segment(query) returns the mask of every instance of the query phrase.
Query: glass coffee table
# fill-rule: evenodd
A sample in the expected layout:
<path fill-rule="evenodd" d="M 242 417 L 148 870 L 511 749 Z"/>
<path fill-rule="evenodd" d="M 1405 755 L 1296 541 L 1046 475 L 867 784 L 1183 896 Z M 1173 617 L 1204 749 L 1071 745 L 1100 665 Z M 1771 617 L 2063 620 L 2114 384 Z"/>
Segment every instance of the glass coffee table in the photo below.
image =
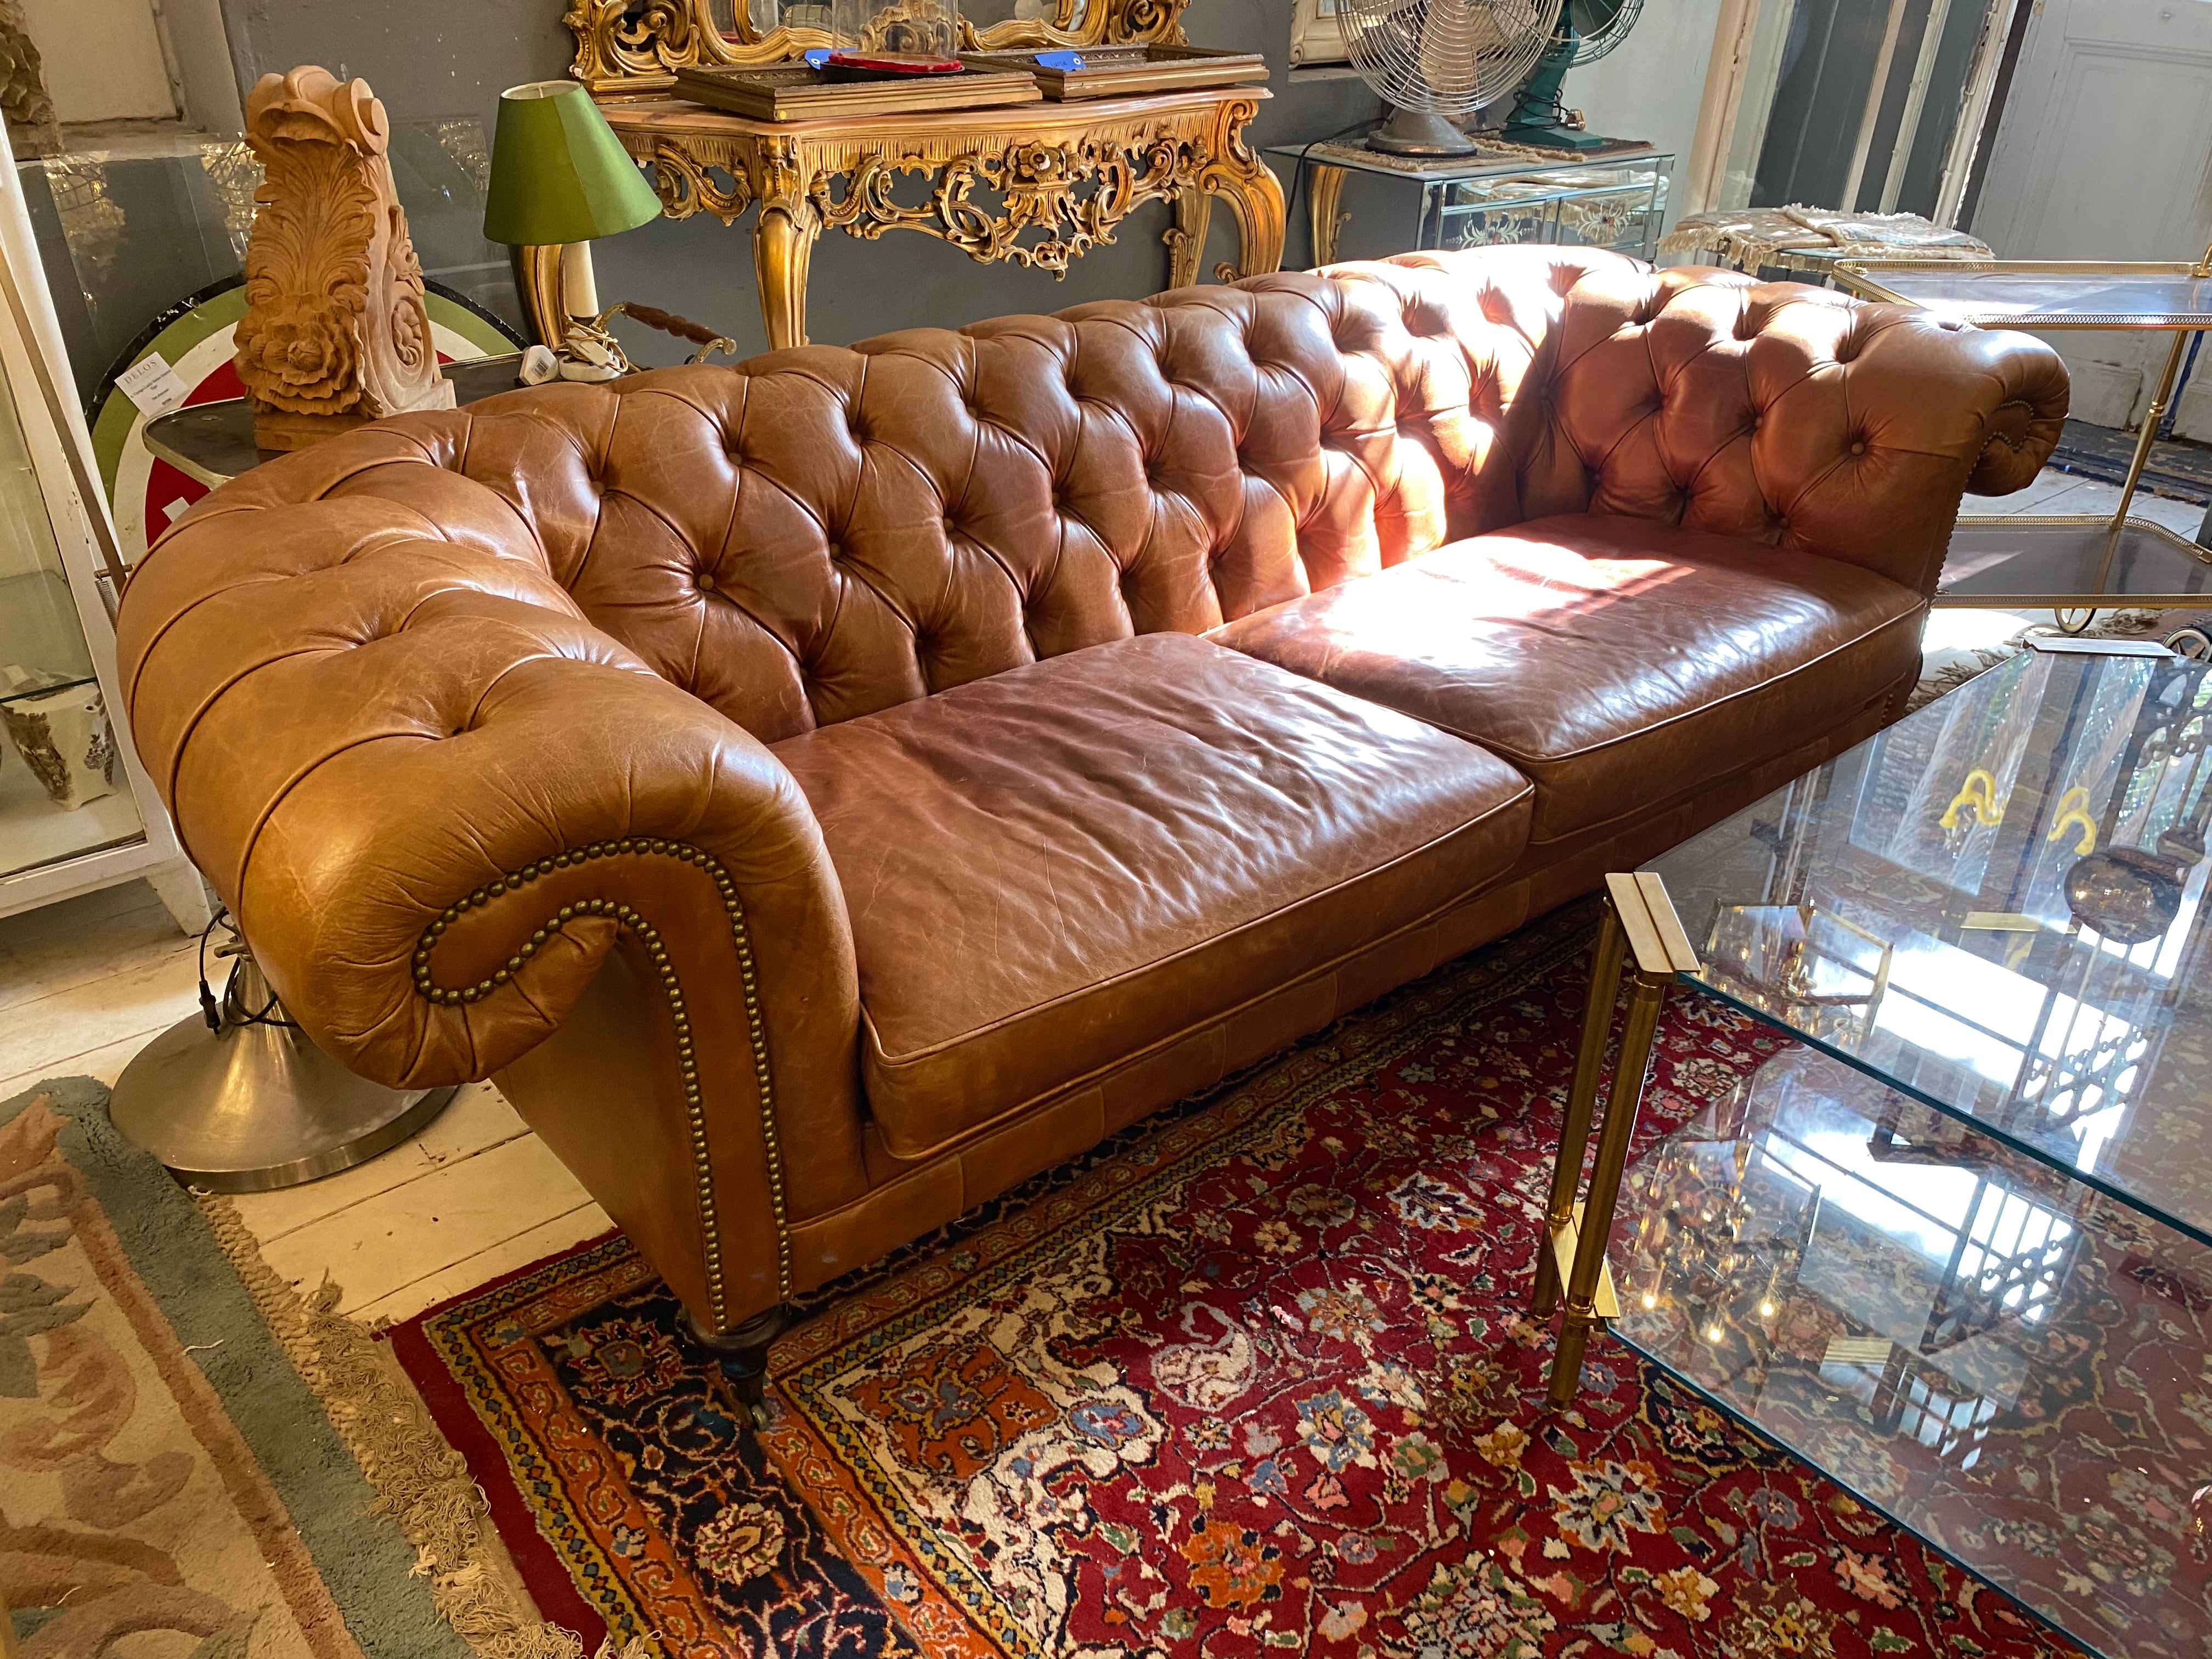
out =
<path fill-rule="evenodd" d="M 2205 924 L 2212 669 L 2151 647 L 2072 640 L 2022 653 L 1631 875 L 1612 877 L 1538 1281 L 1540 1311 L 1566 1303 L 1553 1401 L 1571 1402 L 1588 1331 L 1597 1324 L 2086 1648 L 2114 1659 L 2212 1653 L 2212 928 Z M 1796 1040 L 1632 1161 L 1627 1150 L 1662 1000 L 1672 993 L 1747 1014 Z M 1623 965 L 1633 975 L 1619 1069 L 1586 1203 L 1575 1202 Z"/>

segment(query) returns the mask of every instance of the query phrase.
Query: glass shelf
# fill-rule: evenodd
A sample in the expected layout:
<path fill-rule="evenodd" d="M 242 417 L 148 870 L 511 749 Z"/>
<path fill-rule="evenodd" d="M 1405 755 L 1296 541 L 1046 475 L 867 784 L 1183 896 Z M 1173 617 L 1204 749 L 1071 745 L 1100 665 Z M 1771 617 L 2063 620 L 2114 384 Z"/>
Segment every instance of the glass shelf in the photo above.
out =
<path fill-rule="evenodd" d="M 2025 515 L 2015 518 L 1963 515 L 1953 532 L 1935 602 L 1939 605 L 1996 608 L 2133 605 L 2174 608 L 2212 605 L 2212 553 L 2152 521 L 2132 518 L 2116 530 L 2108 519 Z"/>
<path fill-rule="evenodd" d="M 57 570 L 34 569 L 0 578 L 0 703 L 6 703 L 94 681 L 94 665 L 79 618 L 64 577 Z"/>
<path fill-rule="evenodd" d="M 4 387 L 0 386 L 0 877 L 140 839 L 145 832 L 114 739 L 83 625 L 62 568 L 39 486 Z"/>
<path fill-rule="evenodd" d="M 1939 317 L 1987 327 L 2212 329 L 2212 279 L 2189 264 L 2071 263 L 2022 261 L 1931 262 L 1908 260 L 1850 261 L 1838 273 L 1855 290 L 1870 298 L 1923 307 Z"/>
<path fill-rule="evenodd" d="M 1808 1460 L 1846 1488 L 2089 1650 L 2112 1657 L 2170 1650 L 2163 1638 L 2212 1626 L 2212 1579 L 2200 1528 L 2212 1520 L 2212 1462 L 2201 1426 L 2212 1350 L 2212 1251 L 1814 1050 L 1792 1047 L 1631 1166 L 1612 1244 L 1621 1311 L 1614 1334 L 1740 1421 Z"/>
<path fill-rule="evenodd" d="M 2151 1213 L 2161 1224 L 2212 1244 L 2212 1095 L 2201 1057 L 2212 1043 L 2212 975 L 2207 975 L 2207 860 L 2197 838 L 2212 810 L 2212 671 L 2178 657 L 2030 650 L 1654 862 L 1705 964 L 1692 983 L 2072 1178 Z"/>

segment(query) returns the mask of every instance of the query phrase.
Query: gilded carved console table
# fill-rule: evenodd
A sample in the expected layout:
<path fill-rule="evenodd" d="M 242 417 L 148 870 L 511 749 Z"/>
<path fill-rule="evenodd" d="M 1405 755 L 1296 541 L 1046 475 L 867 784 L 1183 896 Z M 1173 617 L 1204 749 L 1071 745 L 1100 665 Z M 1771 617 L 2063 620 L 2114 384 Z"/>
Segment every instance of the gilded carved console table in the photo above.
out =
<path fill-rule="evenodd" d="M 824 228 L 872 241 L 891 229 L 916 230 L 953 244 L 980 263 L 1009 263 L 1064 274 L 1071 260 L 1113 240 L 1123 219 L 1147 201 L 1171 204 L 1170 286 L 1198 282 L 1213 198 L 1225 198 L 1237 220 L 1240 259 L 1215 268 L 1218 281 L 1279 269 L 1285 206 L 1277 177 L 1248 145 L 1245 131 L 1267 90 L 1247 86 L 963 112 L 766 123 L 665 96 L 678 67 L 776 61 L 829 40 L 823 30 L 779 25 L 763 33 L 742 9 L 733 27 L 716 28 L 706 0 L 580 0 L 566 18 L 580 45 L 572 72 L 600 98 L 604 114 L 632 155 L 652 167 L 667 217 L 708 212 L 729 225 L 756 207 L 752 245 L 762 312 L 772 349 L 806 343 L 805 295 L 811 248 Z M 1179 40 L 1182 0 L 1060 0 L 1051 20 L 963 26 L 979 51 Z M 531 250 L 529 303 L 539 327 L 558 316 L 557 258 Z"/>

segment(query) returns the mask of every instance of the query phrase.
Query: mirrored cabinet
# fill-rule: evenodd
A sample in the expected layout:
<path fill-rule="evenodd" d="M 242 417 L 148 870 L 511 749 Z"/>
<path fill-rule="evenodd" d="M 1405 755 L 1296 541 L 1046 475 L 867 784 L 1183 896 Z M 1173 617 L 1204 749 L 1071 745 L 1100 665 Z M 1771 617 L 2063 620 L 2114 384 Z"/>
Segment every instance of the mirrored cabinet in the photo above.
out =
<path fill-rule="evenodd" d="M 101 531 L 77 479 L 88 478 L 89 443 L 76 404 L 48 292 L 36 256 L 17 174 L 10 156 L 0 173 L 0 916 L 142 876 L 151 881 L 181 927 L 195 932 L 209 920 L 205 889 L 186 860 L 120 720 L 110 605 L 112 586 Z"/>

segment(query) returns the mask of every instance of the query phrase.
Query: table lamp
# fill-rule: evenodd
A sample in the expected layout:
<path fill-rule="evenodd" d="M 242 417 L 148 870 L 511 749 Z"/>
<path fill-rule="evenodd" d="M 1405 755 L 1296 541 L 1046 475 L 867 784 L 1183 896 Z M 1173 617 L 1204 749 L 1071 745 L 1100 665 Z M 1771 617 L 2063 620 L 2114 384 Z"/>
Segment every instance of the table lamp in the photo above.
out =
<path fill-rule="evenodd" d="M 515 246 L 559 246 L 567 325 L 557 349 L 562 379 L 604 381 L 627 372 L 629 365 L 603 322 L 589 248 L 593 240 L 642 226 L 661 212 L 659 199 L 580 83 L 551 80 L 516 86 L 501 93 L 483 225 L 487 239 Z"/>

